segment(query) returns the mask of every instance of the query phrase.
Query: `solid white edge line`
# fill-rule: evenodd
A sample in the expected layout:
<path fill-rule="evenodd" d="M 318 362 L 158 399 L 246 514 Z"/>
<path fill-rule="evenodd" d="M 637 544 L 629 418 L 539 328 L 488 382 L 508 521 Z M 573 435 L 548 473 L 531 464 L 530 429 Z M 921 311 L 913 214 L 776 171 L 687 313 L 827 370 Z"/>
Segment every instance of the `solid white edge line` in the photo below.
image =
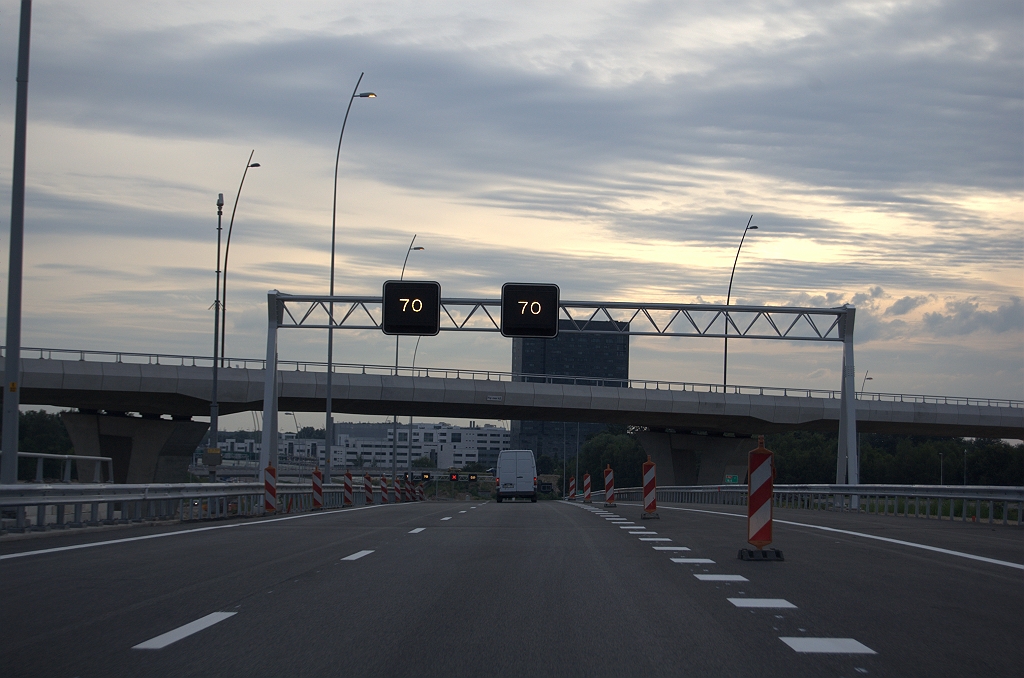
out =
<path fill-rule="evenodd" d="M 375 550 L 361 550 L 341 559 L 341 561 L 354 561 L 364 557 L 373 553 Z"/>
<path fill-rule="evenodd" d="M 778 523 L 821 530 L 829 532 L 849 535 L 926 550 L 1007 567 L 1024 570 L 1024 564 L 1015 563 L 928 545 L 847 530 L 778 519 L 773 520 Z M 742 514 L 675 507 L 661 505 L 659 508 L 742 518 L 748 517 Z M 637 507 L 641 504 L 629 504 Z"/>
<path fill-rule="evenodd" d="M 4 560 L 30 556 L 89 548 L 124 543 L 161 538 L 214 530 L 259 526 L 271 523 L 304 518 L 328 515 L 345 512 L 351 512 L 388 506 L 379 504 L 375 505 L 328 511 L 321 511 L 260 520 L 256 522 L 221 525 L 170 531 L 158 534 L 94 542 L 54 548 L 0 555 L 0 560 Z"/>
<path fill-rule="evenodd" d="M 793 650 L 800 653 L 854 654 L 878 654 L 873 650 L 852 638 L 827 638 L 805 637 L 778 637 Z"/>
<path fill-rule="evenodd" d="M 158 650 L 207 628 L 237 614 L 236 612 L 215 612 L 150 639 L 132 647 L 132 649 L 145 650 Z"/>

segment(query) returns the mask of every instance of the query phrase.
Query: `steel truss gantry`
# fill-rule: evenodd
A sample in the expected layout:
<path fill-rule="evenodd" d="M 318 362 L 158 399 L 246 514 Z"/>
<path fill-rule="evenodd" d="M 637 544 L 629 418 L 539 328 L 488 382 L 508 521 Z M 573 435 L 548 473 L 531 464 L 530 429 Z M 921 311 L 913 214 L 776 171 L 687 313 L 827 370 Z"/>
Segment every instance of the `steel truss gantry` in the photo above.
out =
<path fill-rule="evenodd" d="M 850 305 L 832 308 L 693 304 L 561 301 L 559 311 L 560 332 L 612 334 L 635 336 L 690 337 L 829 342 L 843 343 L 840 424 L 836 480 L 838 484 L 859 484 L 859 460 L 857 455 L 853 333 L 856 308 Z M 381 330 L 383 299 L 379 296 L 289 295 L 272 289 L 268 294 L 268 316 L 267 363 L 264 400 L 263 441 L 277 440 L 277 334 L 279 329 Z M 441 298 L 441 331 L 500 333 L 501 298 Z M 261 469 L 273 459 L 276 466 L 276 446 L 265 445 L 261 454 Z"/>

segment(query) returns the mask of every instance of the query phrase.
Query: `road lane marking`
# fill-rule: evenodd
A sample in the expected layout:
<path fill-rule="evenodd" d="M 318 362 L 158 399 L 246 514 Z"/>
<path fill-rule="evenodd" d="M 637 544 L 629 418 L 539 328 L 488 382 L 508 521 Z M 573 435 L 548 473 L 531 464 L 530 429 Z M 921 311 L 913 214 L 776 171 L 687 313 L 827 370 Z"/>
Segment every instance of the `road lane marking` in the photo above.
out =
<path fill-rule="evenodd" d="M 643 534 L 650 535 L 655 535 L 659 533 L 655 532 L 644 529 L 645 530 L 636 531 L 632 531 L 628 532 L 628 534 L 633 535 Z"/>
<path fill-rule="evenodd" d="M 453 518 L 450 516 L 442 518 L 439 520 L 444 521 L 450 520 Z"/>
<path fill-rule="evenodd" d="M 374 552 L 373 550 L 361 550 L 346 557 L 341 559 L 343 561 L 353 561 L 357 560 Z"/>
<path fill-rule="evenodd" d="M 463 510 L 458 512 L 461 514 L 464 514 L 468 512 L 464 510 Z"/>
<path fill-rule="evenodd" d="M 740 608 L 777 608 L 796 609 L 795 605 L 783 599 L 759 598 L 727 598 L 728 601 Z"/>
<path fill-rule="evenodd" d="M 639 541 L 660 542 L 667 542 L 672 541 L 670 538 L 658 537 L 640 537 Z"/>
<path fill-rule="evenodd" d="M 625 529 L 629 530 L 633 529 L 637 529 L 634 523 L 627 523 L 629 524 L 619 525 L 620 529 Z M 642 528 L 645 529 L 647 528 Z"/>
<path fill-rule="evenodd" d="M 681 546 L 654 546 L 653 549 L 657 551 L 690 551 L 690 548 Z"/>
<path fill-rule="evenodd" d="M 357 511 L 380 508 L 382 506 L 399 506 L 396 504 L 379 504 L 353 508 L 314 512 L 261 520 L 254 522 L 227 524 L 180 530 L 148 535 L 87 543 L 1 555 L 0 560 L 2 560 L 103 546 L 176 536 L 208 531 L 259 526 L 284 521 L 323 516 L 345 512 L 349 513 Z"/>
<path fill-rule="evenodd" d="M 686 564 L 715 564 L 715 560 L 704 558 L 671 558 L 670 560 L 675 563 Z"/>
<path fill-rule="evenodd" d="M 1024 564 L 1001 560 L 928 545 L 853 531 L 778 519 L 774 519 L 774 522 L 794 526 L 803 527 L 853 536 L 921 549 L 1012 568 L 1024 571 Z M 734 517 L 746 519 L 747 515 L 734 513 L 665 506 L 663 503 L 660 507 L 669 510 L 676 510 Z"/>
<path fill-rule="evenodd" d="M 804 653 L 856 654 L 877 654 L 877 653 L 853 638 L 824 638 L 802 637 L 780 637 L 781 640 L 797 652 Z"/>
<path fill-rule="evenodd" d="M 409 531 L 409 534 L 416 534 L 421 532 L 425 530 L 427 528 L 420 527 L 419 528 L 415 528 Z"/>
<path fill-rule="evenodd" d="M 693 574 L 697 579 L 703 581 L 727 581 L 746 582 L 750 580 L 740 575 L 722 574 Z"/>
<path fill-rule="evenodd" d="M 215 612 L 134 646 L 132 649 L 145 650 L 158 650 L 216 624 L 238 613 L 235 612 Z"/>

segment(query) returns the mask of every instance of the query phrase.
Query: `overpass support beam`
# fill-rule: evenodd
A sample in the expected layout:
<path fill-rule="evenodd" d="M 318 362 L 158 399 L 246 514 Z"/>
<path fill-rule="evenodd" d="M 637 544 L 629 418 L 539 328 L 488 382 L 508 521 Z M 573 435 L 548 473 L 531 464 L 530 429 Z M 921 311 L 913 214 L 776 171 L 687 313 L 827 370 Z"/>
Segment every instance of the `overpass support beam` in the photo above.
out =
<path fill-rule="evenodd" d="M 278 290 L 270 290 L 268 294 L 268 316 L 267 347 L 264 382 L 263 415 L 263 427 L 261 444 L 259 482 L 264 482 L 264 469 L 269 465 L 278 466 L 278 452 L 277 448 L 278 428 L 277 342 L 278 329 L 283 319 L 283 306 L 280 302 Z"/>
<path fill-rule="evenodd" d="M 748 437 L 734 437 L 656 432 L 647 431 L 639 434 L 639 439 L 644 452 L 650 455 L 658 470 L 658 475 L 663 485 L 713 485 L 726 484 L 728 476 L 736 476 L 735 482 L 746 483 L 747 463 L 747 453 L 757 445 Z"/>
<path fill-rule="evenodd" d="M 853 332 L 855 316 L 855 308 L 847 304 L 845 315 L 840 318 L 839 323 L 840 336 L 843 340 L 843 362 L 841 386 L 841 402 L 839 422 L 839 435 L 836 474 L 836 484 L 859 484 L 859 451 L 857 447 L 857 431 L 854 352 L 853 347 Z"/>

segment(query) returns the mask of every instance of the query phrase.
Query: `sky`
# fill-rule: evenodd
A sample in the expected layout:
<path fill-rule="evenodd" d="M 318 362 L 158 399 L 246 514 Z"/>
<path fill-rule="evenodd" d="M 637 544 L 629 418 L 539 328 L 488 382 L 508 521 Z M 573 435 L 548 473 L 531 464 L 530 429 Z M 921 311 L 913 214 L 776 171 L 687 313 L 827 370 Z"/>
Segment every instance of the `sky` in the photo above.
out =
<path fill-rule="evenodd" d="M 754 218 L 736 267 L 731 303 L 816 306 L 856 305 L 856 382 L 868 391 L 1024 399 L 1024 2 L 785 1 L 389 2 L 38 2 L 34 2 L 29 99 L 23 346 L 200 355 L 212 353 L 217 193 L 232 206 L 247 158 L 255 150 L 235 216 L 229 272 L 226 349 L 229 356 L 263 357 L 266 339 L 266 292 L 327 293 L 334 164 L 341 124 L 354 86 L 378 96 L 353 102 L 340 156 L 337 216 L 337 294 L 379 295 L 382 281 L 398 277 L 410 240 L 425 248 L 410 255 L 406 278 L 440 281 L 443 296 L 497 297 L 506 281 L 557 283 L 565 300 L 724 303 L 734 256 L 748 218 Z M 729 383 L 839 389 L 840 345 L 734 340 L 729 345 Z M 650 338 L 631 341 L 630 377 L 707 383 L 721 381 L 721 340 Z M 7 264 L 19 1 L 0 0 L 0 266 Z M 510 370 L 510 340 L 494 335 L 443 333 L 420 342 L 418 366 Z M 336 361 L 387 365 L 394 360 L 394 340 L 376 333 L 347 331 L 337 334 Z M 326 332 L 291 329 L 280 336 L 281 359 L 325 360 Z M 400 362 L 410 364 L 413 341 L 405 341 Z"/>

